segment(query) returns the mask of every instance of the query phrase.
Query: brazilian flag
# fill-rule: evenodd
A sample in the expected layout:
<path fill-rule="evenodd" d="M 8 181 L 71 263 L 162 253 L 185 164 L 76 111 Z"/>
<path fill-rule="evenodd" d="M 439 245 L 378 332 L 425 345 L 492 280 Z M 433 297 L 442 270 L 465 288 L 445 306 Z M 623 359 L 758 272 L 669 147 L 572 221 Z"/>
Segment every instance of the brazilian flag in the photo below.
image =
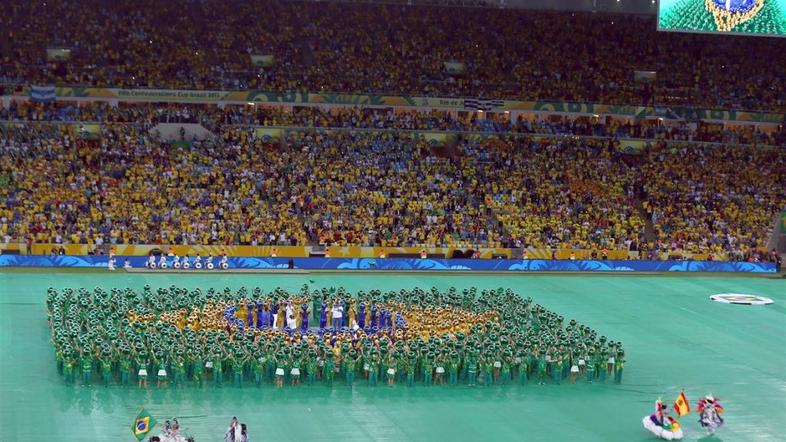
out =
<path fill-rule="evenodd" d="M 143 408 L 139 413 L 134 422 L 132 429 L 133 434 L 135 435 L 138 440 L 142 440 L 156 424 L 155 419 Z"/>

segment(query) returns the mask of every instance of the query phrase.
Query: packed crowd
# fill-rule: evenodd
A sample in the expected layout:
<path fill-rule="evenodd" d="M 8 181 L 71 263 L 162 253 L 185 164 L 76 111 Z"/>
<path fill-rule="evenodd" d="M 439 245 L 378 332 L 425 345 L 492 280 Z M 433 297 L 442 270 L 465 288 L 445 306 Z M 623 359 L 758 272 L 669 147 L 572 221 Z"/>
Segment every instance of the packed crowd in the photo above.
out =
<path fill-rule="evenodd" d="M 153 0 L 89 1 L 76 3 L 59 0 L 36 2 L 14 0 L 5 3 L 0 25 L 0 83 L 52 83 L 109 87 L 138 87 L 202 89 L 258 89 L 268 91 L 294 91 L 455 96 L 600 102 L 618 104 L 684 104 L 692 106 L 784 110 L 786 93 L 778 75 L 785 69 L 783 56 L 785 41 L 777 39 L 753 39 L 657 32 L 654 18 L 614 15 L 469 8 L 267 0 L 242 1 L 208 0 L 176 0 L 162 4 Z M 70 49 L 69 59 L 58 62 L 47 60 L 47 47 Z M 655 84 L 634 81 L 634 70 L 657 71 Z M 255 54 L 272 56 L 272 64 L 257 67 L 251 60 Z M 463 63 L 463 74 L 449 73 L 444 63 Z M 265 11 L 266 20 L 256 20 L 259 11 Z"/>
<path fill-rule="evenodd" d="M 672 29 L 712 32 L 716 31 L 783 35 L 786 31 L 786 23 L 782 18 L 781 5 L 777 2 L 758 2 L 750 1 L 728 2 L 724 0 L 704 1 L 681 0 L 665 11 L 660 19 L 660 25 L 665 28 Z"/>
<path fill-rule="evenodd" d="M 46 299 L 58 370 L 69 383 L 91 383 L 96 372 L 104 384 L 136 382 L 140 387 L 147 387 L 149 379 L 155 379 L 157 386 L 232 382 L 239 387 L 245 383 L 285 385 L 304 382 L 332 385 L 336 377 L 351 386 L 356 379 L 374 387 L 379 382 L 407 384 L 492 385 L 564 382 L 622 380 L 625 354 L 621 344 L 598 335 L 590 327 L 565 318 L 506 289 L 416 289 L 384 293 L 378 290 L 353 294 L 342 288 L 310 291 L 307 285 L 294 294 L 278 288 L 266 294 L 260 288 L 203 292 L 173 286 L 154 290 L 147 286 L 139 293 L 131 289 L 49 289 Z M 326 315 L 332 315 L 329 327 Z"/>
<path fill-rule="evenodd" d="M 488 203 L 516 247 L 541 247 L 591 249 L 621 249 L 638 240 L 644 226 L 644 221 L 634 207 L 635 195 L 631 183 L 636 172 L 622 161 L 620 152 L 608 141 L 566 139 L 560 141 L 520 143 L 514 140 L 507 140 L 503 148 L 468 142 L 462 145 L 466 158 L 478 158 L 488 171 L 485 195 L 489 195 Z"/>
<path fill-rule="evenodd" d="M 219 140 L 174 145 L 158 140 L 137 125 L 111 123 L 103 125 L 101 140 L 81 140 L 74 125 L 27 124 L 0 126 L 0 232 L 3 242 L 20 241 L 65 244 L 185 244 L 445 246 L 470 246 L 578 249 L 678 250 L 748 257 L 766 244 L 773 215 L 786 207 L 786 153 L 781 149 L 718 147 L 657 143 L 642 155 L 623 155 L 614 140 L 499 135 L 487 140 L 460 137 L 453 146 L 435 148 L 411 133 L 379 131 L 328 131 L 309 129 L 285 132 L 280 143 L 271 144 L 255 137 L 253 129 L 226 125 Z M 644 236 L 648 221 L 655 233 L 651 239 Z"/>
<path fill-rule="evenodd" d="M 296 106 L 291 108 L 265 105 L 226 105 L 221 108 L 215 105 L 166 103 L 122 103 L 116 106 L 101 102 L 77 102 L 61 101 L 46 104 L 13 99 L 7 108 L 0 108 L 0 122 L 98 122 L 133 123 L 149 129 L 158 123 L 198 123 L 217 133 L 226 126 L 263 126 L 434 131 L 596 136 L 624 138 L 695 141 L 735 144 L 786 145 L 786 131 L 763 132 L 753 125 L 734 127 L 702 122 L 696 123 L 665 124 L 653 119 L 640 119 L 633 122 L 613 118 L 583 117 L 543 117 L 532 119 L 520 115 L 514 120 L 505 112 L 452 112 L 436 110 L 395 110 L 391 108 L 350 107 L 326 109 L 318 107 Z"/>
<path fill-rule="evenodd" d="M 157 142 L 137 125 L 105 125 L 100 143 L 82 141 L 73 126 L 42 126 L 38 129 L 8 128 L 14 135 L 3 142 L 2 174 L 11 180 L 2 191 L 6 203 L 2 218 L 4 234 L 31 238 L 37 242 L 63 242 L 100 245 L 105 243 L 226 244 L 252 243 L 252 237 L 270 234 L 284 243 L 305 244 L 305 238 L 300 222 L 288 211 L 290 203 L 284 184 L 289 182 L 285 174 L 286 155 L 279 156 L 274 163 L 263 164 L 251 152 L 241 151 L 240 147 L 208 143 L 195 146 L 170 146 Z M 273 154 L 258 152 L 272 159 Z"/>
<path fill-rule="evenodd" d="M 782 150 L 737 149 L 729 147 L 706 149 L 691 145 L 672 145 L 652 149 L 640 171 L 648 205 L 659 241 L 669 245 L 670 250 L 699 249 L 730 252 L 730 259 L 744 260 L 744 251 L 765 246 L 769 238 L 769 230 L 751 228 L 751 226 L 773 226 L 773 214 L 786 210 L 785 189 L 786 156 Z"/>

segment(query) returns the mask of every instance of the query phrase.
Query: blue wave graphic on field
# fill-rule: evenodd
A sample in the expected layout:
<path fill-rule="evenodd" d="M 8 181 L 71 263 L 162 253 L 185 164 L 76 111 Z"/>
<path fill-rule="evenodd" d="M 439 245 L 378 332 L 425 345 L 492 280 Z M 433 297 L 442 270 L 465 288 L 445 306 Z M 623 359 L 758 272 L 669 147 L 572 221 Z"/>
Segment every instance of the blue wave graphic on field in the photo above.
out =
<path fill-rule="evenodd" d="M 338 269 L 373 269 L 377 268 L 377 264 L 375 259 L 359 258 L 348 260 L 339 260 L 338 265 L 335 267 Z M 326 265 L 328 260 L 326 259 Z"/>
<path fill-rule="evenodd" d="M 625 260 L 511 260 L 477 259 L 359 258 L 291 258 L 295 268 L 309 270 L 376 270 L 399 271 L 489 271 L 520 272 L 723 272 L 758 273 L 775 273 L 775 263 L 728 262 L 710 261 L 647 261 Z M 0 255 L 0 267 L 66 267 L 92 268 L 108 267 L 108 256 Z M 231 257 L 228 261 L 229 269 L 288 269 L 290 258 L 252 257 Z M 148 258 L 144 256 L 133 256 L 129 257 L 117 256 L 115 265 L 120 270 L 126 260 L 135 268 L 144 268 Z M 213 262 L 218 267 L 218 260 Z M 171 269 L 171 259 L 168 263 Z M 156 259 L 157 266 L 160 260 Z"/>
<path fill-rule="evenodd" d="M 276 262 L 276 258 L 255 258 L 245 257 L 243 258 L 230 258 L 228 263 L 230 268 L 247 269 L 263 269 L 286 268 L 288 267 L 287 260 L 283 262 Z"/>
<path fill-rule="evenodd" d="M 521 260 L 514 264 L 509 266 L 507 270 L 526 271 L 579 271 L 583 272 L 596 271 L 631 271 L 642 270 L 633 268 L 629 264 L 634 261 L 610 261 L 588 260 Z"/>

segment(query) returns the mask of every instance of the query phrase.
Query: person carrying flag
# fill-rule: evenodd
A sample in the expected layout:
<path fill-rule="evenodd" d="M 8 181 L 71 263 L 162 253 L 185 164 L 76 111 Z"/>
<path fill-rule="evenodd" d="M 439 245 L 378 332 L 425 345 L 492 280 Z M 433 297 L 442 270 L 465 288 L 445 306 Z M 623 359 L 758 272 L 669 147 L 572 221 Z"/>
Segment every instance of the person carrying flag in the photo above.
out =
<path fill-rule="evenodd" d="M 679 417 L 686 415 L 690 412 L 689 402 L 683 391 L 681 392 L 676 399 L 673 405 L 673 408 Z"/>
<path fill-rule="evenodd" d="M 132 427 L 131 430 L 135 437 L 140 441 L 145 438 L 150 431 L 156 424 L 156 420 L 143 408 L 139 413 L 136 418 Z"/>

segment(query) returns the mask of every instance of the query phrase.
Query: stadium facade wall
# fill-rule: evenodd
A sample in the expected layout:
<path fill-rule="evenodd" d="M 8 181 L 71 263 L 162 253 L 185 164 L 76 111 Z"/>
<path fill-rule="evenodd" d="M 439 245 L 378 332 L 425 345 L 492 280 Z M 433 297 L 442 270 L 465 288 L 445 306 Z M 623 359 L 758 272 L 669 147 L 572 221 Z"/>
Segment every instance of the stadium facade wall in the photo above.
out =
<path fill-rule="evenodd" d="M 229 269 L 260 270 L 287 269 L 291 259 L 296 269 L 309 270 L 335 270 L 424 271 L 490 271 L 513 272 L 726 272 L 749 273 L 775 273 L 774 263 L 728 262 L 708 261 L 642 261 L 620 260 L 541 260 L 537 259 L 519 260 L 495 259 L 418 259 L 390 258 L 382 259 L 366 258 L 274 258 L 252 257 L 230 257 L 228 261 Z M 0 267 L 34 267 L 107 268 L 109 256 L 67 256 L 0 255 Z M 147 258 L 138 256 L 124 257 L 118 255 L 116 265 L 120 269 L 127 258 L 133 268 L 144 268 Z"/>

